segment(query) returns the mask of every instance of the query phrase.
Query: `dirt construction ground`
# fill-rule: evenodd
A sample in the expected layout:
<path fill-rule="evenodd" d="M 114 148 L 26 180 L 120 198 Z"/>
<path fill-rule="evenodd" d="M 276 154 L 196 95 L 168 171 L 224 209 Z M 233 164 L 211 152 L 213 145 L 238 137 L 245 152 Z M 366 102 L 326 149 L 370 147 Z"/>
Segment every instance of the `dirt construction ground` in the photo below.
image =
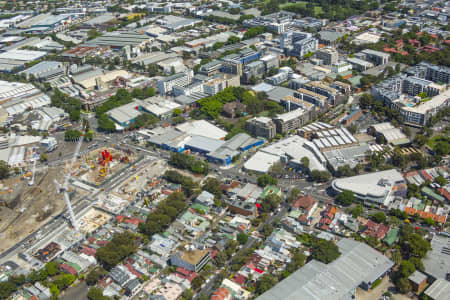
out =
<path fill-rule="evenodd" d="M 28 185 L 28 181 L 19 176 L 0 181 L 0 186 L 2 191 L 0 194 L 0 241 L 0 253 L 1 253 L 22 240 L 31 233 L 47 222 L 62 211 L 65 205 L 62 195 L 57 193 L 54 181 L 55 177 L 60 183 L 64 177 L 64 168 L 44 169 L 36 174 L 35 183 L 32 187 Z M 79 197 L 82 192 L 76 191 L 75 197 Z"/>

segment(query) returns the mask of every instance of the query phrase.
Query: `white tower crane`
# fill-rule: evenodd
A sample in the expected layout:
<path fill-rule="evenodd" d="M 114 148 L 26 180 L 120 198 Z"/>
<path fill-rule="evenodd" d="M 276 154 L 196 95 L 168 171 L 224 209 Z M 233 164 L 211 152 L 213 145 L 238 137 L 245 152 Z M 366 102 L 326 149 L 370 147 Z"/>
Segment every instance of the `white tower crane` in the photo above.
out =
<path fill-rule="evenodd" d="M 34 159 L 32 173 L 32 177 L 28 184 L 31 186 L 34 185 L 35 174 L 36 170 L 36 163 L 37 159 Z"/>
<path fill-rule="evenodd" d="M 70 198 L 68 192 L 69 191 L 68 187 L 69 181 L 71 177 L 73 164 L 74 164 L 79 154 L 80 149 L 84 138 L 84 129 L 76 146 L 76 148 L 70 164 L 69 171 L 65 177 L 65 180 L 62 186 L 56 179 L 54 181 L 56 185 L 58 194 L 59 193 L 63 193 L 66 204 L 68 210 L 71 223 L 75 230 L 78 231 L 79 228 L 77 223 L 75 217 L 70 201 Z"/>

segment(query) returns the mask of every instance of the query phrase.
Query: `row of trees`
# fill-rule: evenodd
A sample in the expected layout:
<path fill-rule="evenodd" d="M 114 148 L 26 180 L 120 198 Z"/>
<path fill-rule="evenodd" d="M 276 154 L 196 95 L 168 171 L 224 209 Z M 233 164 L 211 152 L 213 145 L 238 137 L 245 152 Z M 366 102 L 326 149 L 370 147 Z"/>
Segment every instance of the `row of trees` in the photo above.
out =
<path fill-rule="evenodd" d="M 0 299 L 7 299 L 20 288 L 23 284 L 28 283 L 35 284 L 33 283 L 40 282 L 45 286 L 49 288 L 53 296 L 56 297 L 59 295 L 60 291 L 72 285 L 76 278 L 74 275 L 61 273 L 60 269 L 60 265 L 55 261 L 51 261 L 46 264 L 41 270 L 34 270 L 26 276 L 24 275 L 12 276 L 6 281 L 0 282 Z"/>
<path fill-rule="evenodd" d="M 145 223 L 139 223 L 139 231 L 149 237 L 157 233 L 163 232 L 177 217 L 179 213 L 183 211 L 186 207 L 186 195 L 182 192 L 174 192 L 167 197 L 167 199 L 159 203 L 156 209 L 148 215 Z"/>
<path fill-rule="evenodd" d="M 178 184 L 181 184 L 183 192 L 188 196 L 191 196 L 194 192 L 198 185 L 193 181 L 191 177 L 182 175 L 182 174 L 176 171 L 172 170 L 167 170 L 164 174 L 164 178 L 170 182 Z"/>
<path fill-rule="evenodd" d="M 97 249 L 95 256 L 98 261 L 106 270 L 110 270 L 123 260 L 125 258 L 135 252 L 136 252 L 138 245 L 138 236 L 137 236 L 131 232 L 127 231 L 126 232 L 115 234 L 112 239 L 109 243 Z"/>
<path fill-rule="evenodd" d="M 71 120 L 73 121 L 77 121 L 80 119 L 81 101 L 77 99 L 71 97 L 62 92 L 58 89 L 55 89 L 53 94 L 51 97 L 51 105 L 62 109 L 67 113 L 69 114 Z"/>
<path fill-rule="evenodd" d="M 192 155 L 191 155 L 184 153 L 171 152 L 170 157 L 169 163 L 174 166 L 181 169 L 186 169 L 192 171 L 193 173 L 200 174 L 208 174 L 209 168 L 208 163 L 199 159 L 198 159 Z"/>

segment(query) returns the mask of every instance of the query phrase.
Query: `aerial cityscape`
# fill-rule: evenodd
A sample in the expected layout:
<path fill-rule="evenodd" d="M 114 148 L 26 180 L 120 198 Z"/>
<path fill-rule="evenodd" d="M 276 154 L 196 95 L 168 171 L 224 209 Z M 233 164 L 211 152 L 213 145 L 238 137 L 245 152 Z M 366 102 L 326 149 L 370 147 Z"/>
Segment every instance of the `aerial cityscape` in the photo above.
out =
<path fill-rule="evenodd" d="M 38 1 L 0 0 L 0 300 L 329 300 L 450 300 L 450 25 L 450 1 L 424 0 L 235 0 L 201 1 L 159 0 L 96 1 L 66 0 Z"/>

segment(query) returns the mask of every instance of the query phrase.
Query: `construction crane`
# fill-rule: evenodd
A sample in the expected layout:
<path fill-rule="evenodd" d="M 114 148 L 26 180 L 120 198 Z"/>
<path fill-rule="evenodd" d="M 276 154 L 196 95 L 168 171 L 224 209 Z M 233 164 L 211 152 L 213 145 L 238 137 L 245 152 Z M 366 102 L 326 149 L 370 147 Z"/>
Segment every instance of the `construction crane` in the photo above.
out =
<path fill-rule="evenodd" d="M 79 154 L 84 137 L 84 129 L 83 127 L 82 133 L 78 142 L 73 156 L 70 165 L 69 170 L 62 185 L 55 179 L 54 181 L 57 189 L 57 193 L 63 193 L 64 198 L 69 213 L 70 221 L 75 230 L 78 231 L 79 229 L 78 224 L 76 221 L 74 213 L 70 202 L 70 198 L 68 192 L 69 191 L 68 186 L 72 173 L 72 169 L 75 162 Z"/>
<path fill-rule="evenodd" d="M 31 179 L 28 184 L 30 186 L 34 185 L 35 174 L 36 170 L 36 161 L 38 160 L 34 159 L 33 164 L 32 175 Z"/>

